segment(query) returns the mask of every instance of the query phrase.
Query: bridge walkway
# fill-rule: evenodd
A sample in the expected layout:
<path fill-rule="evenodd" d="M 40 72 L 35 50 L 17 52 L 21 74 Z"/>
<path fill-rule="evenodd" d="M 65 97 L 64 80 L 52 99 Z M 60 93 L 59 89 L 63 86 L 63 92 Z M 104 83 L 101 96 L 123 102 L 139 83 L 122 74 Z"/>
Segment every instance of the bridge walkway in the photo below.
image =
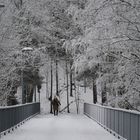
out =
<path fill-rule="evenodd" d="M 25 123 L 25 124 L 20 127 L 13 132 L 1 137 L 1 140 L 118 140 L 115 137 L 105 130 L 99 125 L 95 122 L 87 117 L 83 115 L 82 115 L 61 114 L 59 116 L 47 115 L 38 115 Z"/>

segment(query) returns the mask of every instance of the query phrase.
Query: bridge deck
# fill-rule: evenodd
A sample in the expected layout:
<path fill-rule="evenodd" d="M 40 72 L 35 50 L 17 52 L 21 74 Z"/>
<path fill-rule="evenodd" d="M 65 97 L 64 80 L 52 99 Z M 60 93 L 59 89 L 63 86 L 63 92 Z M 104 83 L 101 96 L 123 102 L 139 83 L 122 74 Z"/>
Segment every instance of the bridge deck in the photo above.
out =
<path fill-rule="evenodd" d="M 62 115 L 62 114 L 57 117 L 58 116 L 48 115 L 39 115 L 32 119 L 28 121 L 23 125 L 12 133 L 2 137 L 1 140 L 118 140 L 114 136 L 110 134 L 95 122 L 92 120 L 91 120 L 85 116 L 69 115 Z"/>

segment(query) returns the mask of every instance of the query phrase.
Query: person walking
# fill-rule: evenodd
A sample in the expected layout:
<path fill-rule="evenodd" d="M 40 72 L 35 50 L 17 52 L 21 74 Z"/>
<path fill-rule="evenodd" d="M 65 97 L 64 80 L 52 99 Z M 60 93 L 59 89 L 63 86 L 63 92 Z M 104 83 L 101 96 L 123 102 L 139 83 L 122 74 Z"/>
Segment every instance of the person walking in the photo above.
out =
<path fill-rule="evenodd" d="M 57 115 L 58 115 L 59 107 L 61 104 L 58 98 L 56 97 L 58 96 L 54 96 L 54 99 L 52 101 L 53 110 L 54 116 Z"/>

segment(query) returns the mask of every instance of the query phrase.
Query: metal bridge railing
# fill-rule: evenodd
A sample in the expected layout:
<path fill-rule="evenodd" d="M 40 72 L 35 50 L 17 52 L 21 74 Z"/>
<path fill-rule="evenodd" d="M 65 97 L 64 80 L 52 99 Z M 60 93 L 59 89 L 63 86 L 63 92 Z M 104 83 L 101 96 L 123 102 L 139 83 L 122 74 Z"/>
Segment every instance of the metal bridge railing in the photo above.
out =
<path fill-rule="evenodd" d="M 34 115 L 39 113 L 40 111 L 40 103 L 29 103 L 31 104 L 20 105 L 14 106 L 4 107 L 0 107 L 0 133 L 1 133 L 17 125 L 25 120 L 30 117 Z"/>
<path fill-rule="evenodd" d="M 97 105 L 85 103 L 84 106 L 84 114 L 88 116 L 98 122 L 98 123 L 109 131 L 115 134 L 119 137 L 123 139 L 130 140 L 140 140 L 140 113 L 133 111 L 126 110 L 122 109 L 119 109 L 108 107 Z"/>

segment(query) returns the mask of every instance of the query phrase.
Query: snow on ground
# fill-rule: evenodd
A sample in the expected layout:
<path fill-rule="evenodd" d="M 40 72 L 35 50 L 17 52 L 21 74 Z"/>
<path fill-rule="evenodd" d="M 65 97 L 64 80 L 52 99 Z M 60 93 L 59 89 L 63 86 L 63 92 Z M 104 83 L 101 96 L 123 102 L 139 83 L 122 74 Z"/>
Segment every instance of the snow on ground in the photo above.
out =
<path fill-rule="evenodd" d="M 58 68 L 59 75 L 58 73 L 59 81 L 59 90 L 61 90 L 63 91 L 60 94 L 60 99 L 61 103 L 60 110 L 61 110 L 65 107 L 66 107 L 67 103 L 67 98 L 66 87 L 66 83 L 65 66 L 65 62 L 62 61 L 61 64 L 59 61 Z M 44 114 L 48 114 L 50 111 L 50 103 L 46 97 L 49 97 L 50 92 L 50 70 L 49 68 L 48 81 L 48 90 L 46 88 L 46 83 L 44 83 L 42 84 L 41 93 L 41 112 Z M 84 93 L 84 87 L 80 87 L 76 90 L 78 90 L 80 94 L 80 101 L 79 106 L 80 110 L 79 113 L 82 114 L 83 112 L 83 104 L 84 102 L 93 103 L 93 97 L 92 90 L 88 88 L 87 89 L 86 93 Z M 55 74 L 56 76 L 55 69 L 55 64 L 53 67 L 53 97 L 56 93 L 56 79 Z M 77 113 L 76 107 L 76 103 L 74 101 L 70 106 L 70 112 L 73 113 Z M 46 72 L 47 66 L 45 66 L 40 69 L 40 73 L 43 77 L 44 76 Z M 75 100 L 75 92 L 73 89 L 73 97 L 69 97 L 70 101 L 68 102 L 71 102 Z M 44 78 L 44 82 L 46 82 L 45 76 Z M 46 93 L 47 90 L 49 93 Z M 65 111 L 66 113 L 67 109 Z M 61 89 L 65 89 L 63 90 Z"/>
<path fill-rule="evenodd" d="M 66 115 L 60 114 L 59 116 L 47 115 L 39 115 L 32 119 L 28 121 L 23 125 L 12 133 L 2 137 L 1 140 L 117 140 L 117 138 L 116 138 L 105 130 L 95 122 L 87 117 L 85 116 L 80 115 L 64 114 Z"/>
<path fill-rule="evenodd" d="M 93 101 L 92 92 L 93 91 L 87 88 L 87 92 L 85 93 L 84 94 L 84 89 L 82 86 L 80 89 L 79 87 L 80 97 L 80 101 L 81 99 L 79 106 L 79 111 L 80 109 L 79 113 L 82 114 L 83 114 L 83 103 L 85 102 L 92 103 Z M 40 96 L 41 94 L 41 113 L 44 114 L 48 114 L 50 110 L 50 103 L 48 99 L 46 97 L 46 86 L 44 83 L 42 86 L 41 92 Z M 60 95 L 60 99 L 61 103 L 60 110 L 64 108 L 67 104 L 67 95 L 65 90 L 63 93 L 63 94 Z M 70 105 L 70 112 L 72 113 L 76 113 L 76 103 L 74 102 Z M 73 91 L 73 97 L 69 97 L 70 101 L 69 102 L 76 100 L 75 99 L 75 95 Z M 66 108 L 65 113 L 67 110 Z"/>
<path fill-rule="evenodd" d="M 40 69 L 40 73 L 44 78 L 44 83 L 42 84 L 41 93 L 41 113 L 44 114 L 48 114 L 50 111 L 50 103 L 46 97 L 49 97 L 50 91 L 50 75 L 50 71 L 49 66 L 45 66 L 45 65 Z M 60 94 L 60 99 L 61 103 L 60 110 L 61 110 L 66 107 L 67 103 L 66 83 L 65 65 L 65 62 L 63 61 L 58 63 L 58 75 L 59 81 L 58 86 L 59 84 L 59 90 L 63 90 L 62 91 Z M 79 85 L 84 85 L 82 81 L 80 82 L 76 81 L 76 87 L 77 87 L 76 91 L 78 91 L 80 100 L 79 105 L 79 113 L 82 114 L 83 114 L 83 104 L 84 102 L 93 103 L 93 91 L 88 86 L 86 89 L 86 94 L 84 91 L 84 87 L 78 86 Z M 75 90 L 73 90 L 73 97 L 69 97 L 70 101 L 69 102 L 75 101 L 70 105 L 70 112 L 76 114 L 77 112 L 76 108 L 75 95 Z M 53 97 L 56 93 L 56 79 L 55 63 L 53 66 Z M 49 70 L 48 77 L 48 89 L 46 89 L 46 78 L 44 76 L 46 73 L 46 69 L 48 69 Z M 66 110 L 63 112 L 67 112 L 67 108 Z M 97 98 L 100 99 L 100 97 Z M 70 92 L 70 89 L 69 90 Z M 47 92 L 49 93 L 46 93 Z M 100 103 L 100 100 L 99 101 Z"/>

